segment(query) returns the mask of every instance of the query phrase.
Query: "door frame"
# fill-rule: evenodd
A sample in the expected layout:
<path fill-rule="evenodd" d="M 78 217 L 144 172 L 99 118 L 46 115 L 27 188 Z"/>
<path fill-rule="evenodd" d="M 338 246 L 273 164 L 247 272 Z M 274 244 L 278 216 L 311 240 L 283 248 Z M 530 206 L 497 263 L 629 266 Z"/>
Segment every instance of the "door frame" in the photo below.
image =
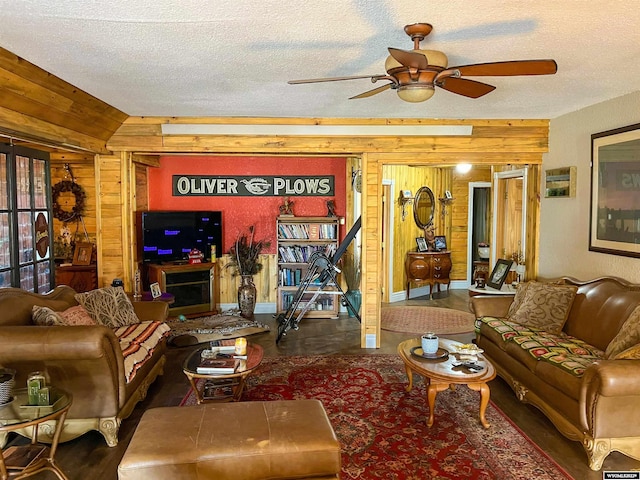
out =
<path fill-rule="evenodd" d="M 394 234 L 395 215 L 394 214 L 395 180 L 383 179 L 381 183 L 383 191 L 383 217 L 385 221 L 382 222 L 383 226 L 382 237 L 384 244 L 382 259 L 382 302 L 389 303 L 393 296 L 391 290 L 393 287 L 393 270 Z"/>

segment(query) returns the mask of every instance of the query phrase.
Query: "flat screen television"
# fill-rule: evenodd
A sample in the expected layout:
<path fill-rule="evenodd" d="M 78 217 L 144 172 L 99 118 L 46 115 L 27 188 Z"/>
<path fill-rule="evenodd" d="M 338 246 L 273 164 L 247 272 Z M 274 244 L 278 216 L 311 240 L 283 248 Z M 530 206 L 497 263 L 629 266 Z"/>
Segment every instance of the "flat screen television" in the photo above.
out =
<path fill-rule="evenodd" d="M 138 241 L 140 257 L 144 263 L 171 263 L 188 261 L 189 252 L 195 248 L 201 251 L 204 255 L 203 262 L 211 261 L 211 246 L 215 245 L 216 257 L 222 256 L 222 212 L 218 211 L 146 211 L 138 213 Z"/>

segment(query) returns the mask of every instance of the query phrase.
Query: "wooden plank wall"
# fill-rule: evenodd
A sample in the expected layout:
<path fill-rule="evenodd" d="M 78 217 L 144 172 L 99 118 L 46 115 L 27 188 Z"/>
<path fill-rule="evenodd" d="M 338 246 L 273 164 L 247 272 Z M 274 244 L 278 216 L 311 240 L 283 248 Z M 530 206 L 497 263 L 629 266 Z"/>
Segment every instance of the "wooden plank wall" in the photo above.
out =
<path fill-rule="evenodd" d="M 130 227 L 123 217 L 123 210 L 128 201 L 128 196 L 122 186 L 123 174 L 123 168 L 122 155 L 100 155 L 96 164 L 96 189 L 98 201 L 97 216 L 99 228 L 97 233 L 98 247 L 98 270 L 99 286 L 110 285 L 114 278 L 122 278 L 125 283 L 125 290 L 132 291 L 131 265 L 128 261 L 130 244 L 123 241 L 125 233 Z M 133 241 L 130 237 L 128 242 Z"/>
<path fill-rule="evenodd" d="M 106 142 L 128 116 L 124 113 L 4 49 L 0 47 L 0 132 L 14 135 L 29 140 L 39 141 L 54 145 L 59 145 L 72 150 L 87 150 L 91 152 L 107 152 Z"/>
<path fill-rule="evenodd" d="M 82 220 L 89 236 L 89 241 L 95 244 L 96 240 L 97 227 L 96 208 L 97 202 L 94 163 L 94 155 L 88 154 L 82 154 L 50 152 L 50 162 L 51 184 L 52 186 L 65 179 L 65 173 L 64 165 L 68 163 L 72 173 L 77 184 L 83 187 L 86 194 L 86 208 Z M 84 229 L 81 221 L 74 220 L 66 224 L 73 235 L 77 232 L 77 241 L 84 241 Z M 53 222 L 53 228 L 54 240 L 60 235 L 60 231 L 64 223 L 54 217 Z"/>

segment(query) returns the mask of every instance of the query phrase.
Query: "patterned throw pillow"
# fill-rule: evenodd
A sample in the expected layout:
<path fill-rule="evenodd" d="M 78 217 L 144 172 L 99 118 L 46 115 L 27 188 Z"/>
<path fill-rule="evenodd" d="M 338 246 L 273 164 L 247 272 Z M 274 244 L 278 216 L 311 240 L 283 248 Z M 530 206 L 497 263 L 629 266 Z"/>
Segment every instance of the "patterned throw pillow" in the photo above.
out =
<path fill-rule="evenodd" d="M 640 343 L 640 306 L 637 306 L 629 316 L 622 326 L 620 330 L 607 347 L 605 351 L 606 358 L 640 358 L 640 348 L 632 349 Z"/>
<path fill-rule="evenodd" d="M 64 318 L 58 313 L 47 307 L 35 305 L 32 308 L 32 320 L 35 325 L 42 326 L 47 326 L 64 325 Z"/>
<path fill-rule="evenodd" d="M 59 314 L 63 319 L 65 325 L 72 326 L 93 326 L 97 325 L 96 321 L 92 318 L 84 307 L 80 305 L 75 306 L 71 307 L 64 311 L 59 313 Z"/>
<path fill-rule="evenodd" d="M 96 289 L 85 293 L 80 293 L 75 295 L 76 301 L 85 308 L 91 317 L 99 324 L 111 327 L 118 327 L 140 322 L 135 313 L 132 303 L 124 291 L 121 287 L 105 287 L 100 289 Z"/>
<path fill-rule="evenodd" d="M 508 318 L 513 314 L 518 311 L 526 295 L 526 291 L 531 282 L 525 282 L 517 284 L 516 289 L 516 293 L 513 301 L 510 306 L 508 311 L 507 318 Z"/>
<path fill-rule="evenodd" d="M 84 325 L 95 326 L 96 323 L 82 306 L 79 305 L 71 307 L 62 312 L 57 312 L 47 307 L 34 305 L 32 309 L 32 319 L 34 324 L 41 326 L 79 326 Z"/>
<path fill-rule="evenodd" d="M 510 309 L 507 319 L 525 326 L 542 329 L 548 332 L 557 334 L 561 332 L 567 319 L 577 291 L 577 286 L 551 284 L 532 281 L 527 283 L 526 287 L 517 289 L 516 296 L 523 295 L 521 299 L 514 299 L 514 304 L 517 300 L 517 308 Z"/>

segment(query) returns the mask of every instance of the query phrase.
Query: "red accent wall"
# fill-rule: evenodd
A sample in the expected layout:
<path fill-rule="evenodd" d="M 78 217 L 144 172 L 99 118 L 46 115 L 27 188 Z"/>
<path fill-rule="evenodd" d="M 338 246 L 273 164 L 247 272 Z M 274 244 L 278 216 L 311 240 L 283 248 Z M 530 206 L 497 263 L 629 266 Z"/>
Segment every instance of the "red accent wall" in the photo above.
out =
<path fill-rule="evenodd" d="M 172 176 L 181 174 L 200 175 L 335 175 L 335 197 L 313 197 L 293 196 L 289 198 L 294 202 L 293 213 L 297 216 L 325 216 L 327 212 L 326 202 L 331 199 L 335 200 L 337 216 L 344 216 L 346 211 L 346 159 L 342 157 L 300 157 L 182 156 L 175 156 L 163 156 L 160 161 L 160 168 L 150 168 L 148 178 L 149 210 L 222 210 L 223 226 L 223 253 L 227 252 L 239 234 L 246 232 L 247 227 L 255 225 L 257 239 L 267 239 L 271 241 L 271 248 L 267 253 L 275 253 L 276 218 L 279 213 L 279 206 L 283 204 L 284 197 L 172 197 Z M 341 231 L 341 238 L 347 232 Z"/>

